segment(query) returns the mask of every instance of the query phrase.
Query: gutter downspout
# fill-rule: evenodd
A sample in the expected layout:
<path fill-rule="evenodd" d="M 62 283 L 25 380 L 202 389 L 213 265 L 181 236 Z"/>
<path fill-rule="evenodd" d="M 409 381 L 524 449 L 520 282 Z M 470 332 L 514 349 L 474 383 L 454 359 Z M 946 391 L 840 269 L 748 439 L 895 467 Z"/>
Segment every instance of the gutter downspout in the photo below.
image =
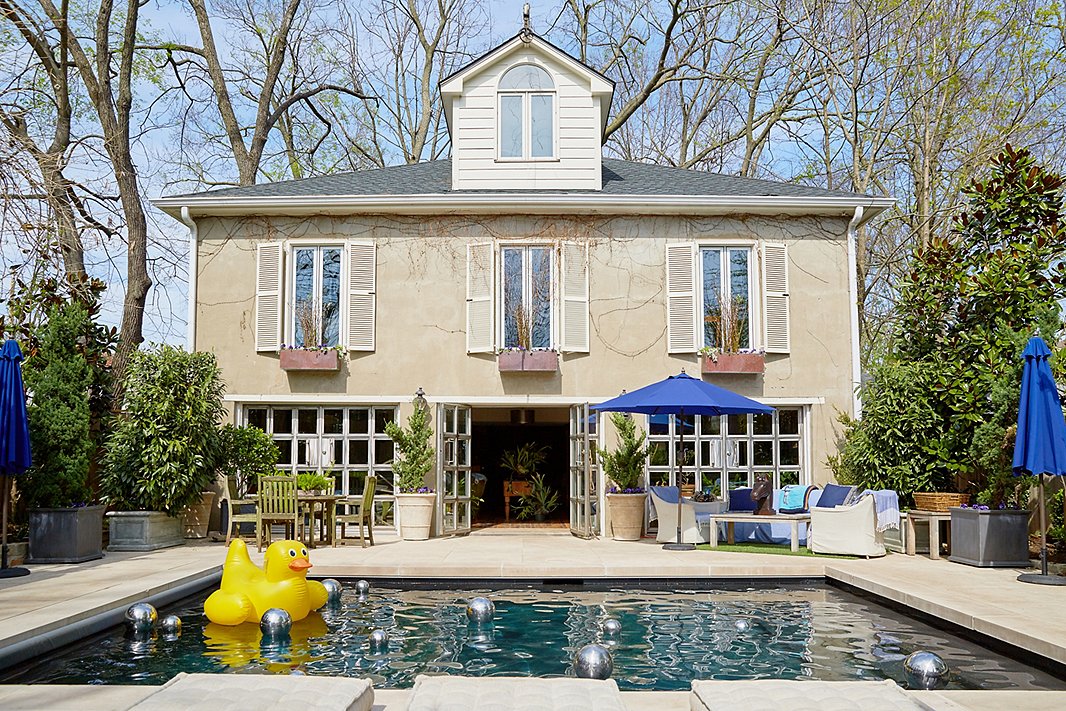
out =
<path fill-rule="evenodd" d="M 190 233 L 188 280 L 187 348 L 188 352 L 194 352 L 196 348 L 196 314 L 197 292 L 198 258 L 198 228 L 196 223 L 191 217 L 190 211 L 187 206 L 183 206 L 180 213 L 181 221 L 188 226 Z"/>
<path fill-rule="evenodd" d="M 863 206 L 856 206 L 853 217 L 848 224 L 847 235 L 847 250 L 848 256 L 850 311 L 852 374 L 853 416 L 857 419 L 861 418 L 862 406 L 858 391 L 861 384 L 861 370 L 859 336 L 857 269 L 857 230 L 865 212 Z"/>

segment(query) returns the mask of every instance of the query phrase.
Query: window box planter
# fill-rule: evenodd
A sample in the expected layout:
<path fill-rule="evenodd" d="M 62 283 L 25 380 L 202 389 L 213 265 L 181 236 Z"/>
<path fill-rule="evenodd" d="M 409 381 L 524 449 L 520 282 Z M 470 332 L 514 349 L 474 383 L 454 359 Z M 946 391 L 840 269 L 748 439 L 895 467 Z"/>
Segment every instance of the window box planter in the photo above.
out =
<path fill-rule="evenodd" d="M 31 510 L 29 514 L 29 563 L 78 563 L 101 558 L 103 554 L 102 544 L 104 505 L 96 505 L 73 508 L 48 508 Z"/>
<path fill-rule="evenodd" d="M 765 369 L 765 355 L 761 353 L 720 353 L 714 356 L 708 355 L 701 356 L 701 373 L 706 374 L 762 374 Z"/>
<path fill-rule="evenodd" d="M 500 372 L 557 372 L 559 368 L 559 353 L 552 350 L 535 350 L 531 351 L 517 350 L 508 350 L 498 353 L 498 367 Z"/>
<path fill-rule="evenodd" d="M 950 509 L 951 543 L 950 561 L 981 567 L 1029 567 L 1028 534 L 1028 511 L 1019 509 L 981 510 L 969 508 L 954 507 Z"/>
<path fill-rule="evenodd" d="M 316 350 L 292 349 L 282 349 L 280 353 L 280 365 L 283 371 L 338 371 L 340 366 L 339 352 L 335 350 L 320 351 Z"/>

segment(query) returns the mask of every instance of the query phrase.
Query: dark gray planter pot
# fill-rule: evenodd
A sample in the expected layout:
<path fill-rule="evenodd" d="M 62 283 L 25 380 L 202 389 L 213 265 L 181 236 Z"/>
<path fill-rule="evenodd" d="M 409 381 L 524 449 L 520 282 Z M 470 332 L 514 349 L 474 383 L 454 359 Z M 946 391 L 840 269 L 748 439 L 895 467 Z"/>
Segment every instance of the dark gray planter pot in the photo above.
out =
<path fill-rule="evenodd" d="M 103 554 L 102 544 L 104 505 L 75 508 L 56 508 L 34 509 L 29 512 L 29 563 L 78 563 L 101 558 Z"/>
<path fill-rule="evenodd" d="M 172 517 L 157 511 L 120 511 L 106 514 L 110 522 L 108 551 L 148 551 L 185 544 L 184 529 L 181 517 Z"/>
<path fill-rule="evenodd" d="M 970 508 L 952 507 L 951 512 L 951 561 L 981 567 L 1029 567 L 1028 534 L 1028 512 L 1024 510 L 1009 509 L 984 511 Z"/>

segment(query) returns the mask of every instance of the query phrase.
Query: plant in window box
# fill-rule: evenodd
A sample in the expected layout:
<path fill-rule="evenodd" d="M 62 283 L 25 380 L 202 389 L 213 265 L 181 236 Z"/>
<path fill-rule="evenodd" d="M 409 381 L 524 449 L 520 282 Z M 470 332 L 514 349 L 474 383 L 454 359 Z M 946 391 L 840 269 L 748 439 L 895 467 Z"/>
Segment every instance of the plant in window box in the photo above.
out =
<path fill-rule="evenodd" d="M 748 347 L 748 317 L 747 298 L 740 296 L 733 296 L 730 300 L 707 305 L 704 318 L 705 328 L 705 337 L 708 342 L 718 344 L 717 346 L 708 345 L 699 350 L 702 374 L 762 374 L 765 368 L 765 357 L 763 352 Z"/>
<path fill-rule="evenodd" d="M 498 367 L 500 372 L 557 372 L 559 365 L 558 352 L 547 347 L 548 339 L 546 334 L 550 333 L 550 317 L 541 309 L 534 310 L 517 301 L 507 308 L 505 320 L 505 342 L 509 344 L 498 352 Z M 530 285 L 532 302 L 546 304 L 550 296 L 550 284 L 544 279 L 534 279 Z M 507 290 L 521 292 L 521 285 L 516 283 Z"/>
<path fill-rule="evenodd" d="M 641 485 L 644 471 L 644 463 L 647 455 L 646 434 L 643 430 L 639 431 L 633 418 L 621 413 L 611 413 L 610 419 L 616 431 L 619 445 L 613 452 L 601 449 L 598 452 L 604 473 L 616 486 L 608 489 L 607 500 L 613 538 L 617 540 L 639 540 L 643 529 L 645 504 L 647 494 Z"/>
<path fill-rule="evenodd" d="M 426 486 L 426 477 L 433 469 L 436 460 L 435 449 L 430 444 L 433 433 L 429 415 L 429 406 L 421 395 L 414 399 L 414 410 L 408 419 L 406 428 L 390 421 L 386 425 L 386 434 L 394 441 L 397 456 L 392 460 L 392 467 L 397 479 L 397 492 L 395 496 L 401 536 L 404 540 L 425 540 L 429 538 L 436 496 L 432 488 Z"/>
<path fill-rule="evenodd" d="M 332 304 L 320 304 L 317 300 L 305 299 L 298 302 L 295 310 L 296 344 L 283 344 L 279 355 L 281 369 L 288 371 L 338 371 L 340 366 L 340 356 L 345 353 L 345 349 L 337 344 L 330 345 L 327 341 L 335 341 L 337 333 L 337 307 Z"/>

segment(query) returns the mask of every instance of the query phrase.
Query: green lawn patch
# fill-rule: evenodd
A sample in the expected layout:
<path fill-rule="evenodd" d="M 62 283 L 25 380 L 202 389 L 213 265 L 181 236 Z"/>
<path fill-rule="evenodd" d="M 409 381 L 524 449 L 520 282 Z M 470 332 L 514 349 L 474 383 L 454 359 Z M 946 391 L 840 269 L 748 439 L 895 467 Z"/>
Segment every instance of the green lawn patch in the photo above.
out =
<path fill-rule="evenodd" d="M 722 543 L 716 548 L 712 548 L 707 544 L 698 544 L 696 549 L 711 551 L 784 555 L 807 557 L 817 557 L 837 559 L 855 559 L 855 556 L 820 554 L 814 553 L 807 548 L 801 546 L 797 552 L 792 552 L 787 544 L 757 543 L 740 543 L 732 544 Z"/>

